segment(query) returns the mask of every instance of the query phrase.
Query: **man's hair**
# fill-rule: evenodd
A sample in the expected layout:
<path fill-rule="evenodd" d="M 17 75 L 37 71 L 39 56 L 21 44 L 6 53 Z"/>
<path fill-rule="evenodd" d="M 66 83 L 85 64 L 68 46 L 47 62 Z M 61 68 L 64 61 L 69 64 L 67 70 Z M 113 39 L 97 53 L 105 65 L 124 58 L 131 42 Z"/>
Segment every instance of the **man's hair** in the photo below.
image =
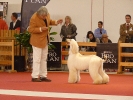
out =
<path fill-rule="evenodd" d="M 13 14 L 12 12 L 12 16 L 16 18 L 17 19 L 18 18 L 18 14 L 14 12 Z"/>
<path fill-rule="evenodd" d="M 130 17 L 131 20 L 131 15 L 128 14 L 124 17 Z"/>
<path fill-rule="evenodd" d="M 44 6 L 42 6 L 38 9 L 37 14 L 39 15 L 43 15 L 43 14 L 47 15 L 48 13 L 48 11 L 46 7 Z"/>
<path fill-rule="evenodd" d="M 0 17 L 3 17 L 3 12 L 0 12 Z"/>
<path fill-rule="evenodd" d="M 101 21 L 97 22 L 100 23 L 102 26 L 103 24 L 103 22 Z"/>

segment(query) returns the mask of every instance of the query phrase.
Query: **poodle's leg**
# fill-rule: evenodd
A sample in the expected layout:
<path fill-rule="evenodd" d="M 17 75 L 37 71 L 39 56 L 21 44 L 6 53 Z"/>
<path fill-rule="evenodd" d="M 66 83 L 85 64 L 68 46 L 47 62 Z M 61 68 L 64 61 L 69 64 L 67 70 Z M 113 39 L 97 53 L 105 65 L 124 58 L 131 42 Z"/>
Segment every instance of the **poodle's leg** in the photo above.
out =
<path fill-rule="evenodd" d="M 71 83 L 76 83 L 77 81 L 77 74 L 78 74 L 76 69 L 69 69 L 69 75 L 68 82 Z"/>
<path fill-rule="evenodd" d="M 106 84 L 107 83 L 109 82 L 109 77 L 105 72 L 103 69 L 103 63 L 102 61 L 100 68 L 99 69 L 99 73 L 102 77 L 103 79 L 102 83 Z"/>
<path fill-rule="evenodd" d="M 80 81 L 80 70 L 78 70 L 77 73 L 77 79 L 76 83 Z"/>
<path fill-rule="evenodd" d="M 93 80 L 93 84 L 102 84 L 103 78 L 102 80 L 101 74 L 100 76 L 98 72 L 99 66 L 96 65 L 98 64 L 92 63 L 90 67 L 89 66 L 89 71 L 90 75 Z"/>

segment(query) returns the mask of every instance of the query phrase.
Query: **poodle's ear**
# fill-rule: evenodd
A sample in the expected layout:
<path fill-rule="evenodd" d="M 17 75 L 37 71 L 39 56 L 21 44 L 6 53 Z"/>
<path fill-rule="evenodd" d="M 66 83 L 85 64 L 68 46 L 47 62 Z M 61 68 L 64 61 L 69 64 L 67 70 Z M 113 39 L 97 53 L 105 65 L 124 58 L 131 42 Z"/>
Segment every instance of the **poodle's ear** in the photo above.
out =
<path fill-rule="evenodd" d="M 73 54 L 79 53 L 78 52 L 78 45 L 76 45 L 74 41 L 71 41 L 70 44 L 70 49 Z"/>
<path fill-rule="evenodd" d="M 66 39 L 67 42 L 70 42 L 72 40 L 70 39 Z"/>

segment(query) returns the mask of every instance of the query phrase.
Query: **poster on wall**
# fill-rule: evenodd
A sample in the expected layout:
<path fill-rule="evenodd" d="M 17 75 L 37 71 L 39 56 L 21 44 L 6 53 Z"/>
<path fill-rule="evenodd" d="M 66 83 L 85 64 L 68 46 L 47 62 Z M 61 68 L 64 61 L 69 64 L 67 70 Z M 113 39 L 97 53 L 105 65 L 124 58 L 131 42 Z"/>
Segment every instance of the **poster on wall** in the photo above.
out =
<path fill-rule="evenodd" d="M 21 28 L 21 32 L 25 31 L 27 28 L 28 27 L 31 16 L 42 6 L 46 6 L 50 0 L 24 0 L 22 1 L 21 16 L 21 22 L 22 20 Z"/>
<path fill-rule="evenodd" d="M 7 15 L 8 7 L 8 2 L 0 2 L 0 12 L 3 12 L 3 18 L 5 19 Z"/>

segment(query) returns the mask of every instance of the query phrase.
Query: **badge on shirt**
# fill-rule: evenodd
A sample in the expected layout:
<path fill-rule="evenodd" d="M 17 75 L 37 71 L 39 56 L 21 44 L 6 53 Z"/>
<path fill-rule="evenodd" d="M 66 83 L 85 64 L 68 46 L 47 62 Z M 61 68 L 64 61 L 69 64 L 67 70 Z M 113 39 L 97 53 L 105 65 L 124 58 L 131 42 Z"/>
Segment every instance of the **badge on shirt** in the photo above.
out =
<path fill-rule="evenodd" d="M 128 30 L 131 31 L 132 31 L 132 27 Z"/>

